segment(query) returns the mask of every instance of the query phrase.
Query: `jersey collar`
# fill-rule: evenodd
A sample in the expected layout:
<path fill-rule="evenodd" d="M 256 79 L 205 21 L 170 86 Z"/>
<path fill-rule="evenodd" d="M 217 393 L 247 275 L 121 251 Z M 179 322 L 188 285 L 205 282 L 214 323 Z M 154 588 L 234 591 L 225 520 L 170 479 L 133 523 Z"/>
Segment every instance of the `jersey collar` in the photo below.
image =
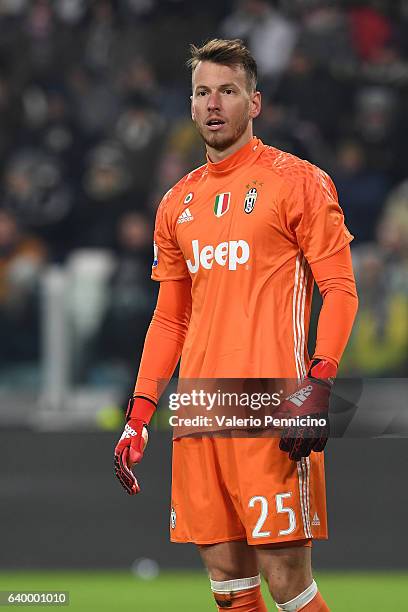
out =
<path fill-rule="evenodd" d="M 259 155 L 263 146 L 263 142 L 254 136 L 248 143 L 232 154 L 220 162 L 212 162 L 207 155 L 207 167 L 210 174 L 218 175 L 227 174 L 242 166 L 252 164 Z"/>

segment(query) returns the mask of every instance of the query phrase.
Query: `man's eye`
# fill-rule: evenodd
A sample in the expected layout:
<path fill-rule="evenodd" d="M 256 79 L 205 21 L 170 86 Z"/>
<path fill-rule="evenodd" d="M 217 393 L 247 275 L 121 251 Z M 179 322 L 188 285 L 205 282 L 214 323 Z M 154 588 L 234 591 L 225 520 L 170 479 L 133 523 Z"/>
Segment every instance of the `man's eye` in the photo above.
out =
<path fill-rule="evenodd" d="M 233 90 L 231 89 L 227 89 L 223 91 L 227 94 L 232 94 L 233 92 Z"/>
<path fill-rule="evenodd" d="M 204 91 L 199 91 L 197 94 L 197 96 L 202 97 L 206 95 L 206 92 Z"/>

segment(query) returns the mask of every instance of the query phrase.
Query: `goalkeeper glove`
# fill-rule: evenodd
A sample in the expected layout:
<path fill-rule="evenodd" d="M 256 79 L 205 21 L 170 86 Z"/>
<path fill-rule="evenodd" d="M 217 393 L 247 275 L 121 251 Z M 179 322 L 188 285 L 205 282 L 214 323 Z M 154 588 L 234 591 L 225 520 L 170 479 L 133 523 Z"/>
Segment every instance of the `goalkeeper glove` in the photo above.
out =
<path fill-rule="evenodd" d="M 281 434 L 280 449 L 289 453 L 289 458 L 294 461 L 298 461 L 303 457 L 309 456 L 312 450 L 318 452 L 323 451 L 329 437 L 329 419 L 328 414 L 331 389 L 337 370 L 336 366 L 325 360 L 313 359 L 307 376 L 297 391 L 285 399 L 281 407 L 283 417 L 294 418 L 298 417 L 318 420 L 322 420 L 322 424 L 291 426 L 285 428 Z"/>
<path fill-rule="evenodd" d="M 115 474 L 126 491 L 130 496 L 140 492 L 140 487 L 136 478 L 131 469 L 134 464 L 140 462 L 143 457 L 144 452 L 148 439 L 148 433 L 147 426 L 154 412 L 156 405 L 154 402 L 144 397 L 136 396 L 129 400 L 128 408 L 126 414 L 126 424 L 122 435 L 115 448 L 114 459 Z"/>

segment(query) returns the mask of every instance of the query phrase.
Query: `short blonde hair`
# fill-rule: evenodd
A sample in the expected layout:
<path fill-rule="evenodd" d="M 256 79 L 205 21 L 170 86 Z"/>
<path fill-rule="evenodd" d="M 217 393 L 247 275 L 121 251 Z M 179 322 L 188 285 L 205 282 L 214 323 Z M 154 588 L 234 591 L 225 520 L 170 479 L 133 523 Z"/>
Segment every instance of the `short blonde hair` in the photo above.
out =
<path fill-rule="evenodd" d="M 257 65 L 255 60 L 250 52 L 241 39 L 211 39 L 199 48 L 193 44 L 190 45 L 191 56 L 187 62 L 187 66 L 192 69 L 192 74 L 201 60 L 232 67 L 241 66 L 244 70 L 246 74 L 248 90 L 252 92 L 256 90 L 257 80 Z"/>

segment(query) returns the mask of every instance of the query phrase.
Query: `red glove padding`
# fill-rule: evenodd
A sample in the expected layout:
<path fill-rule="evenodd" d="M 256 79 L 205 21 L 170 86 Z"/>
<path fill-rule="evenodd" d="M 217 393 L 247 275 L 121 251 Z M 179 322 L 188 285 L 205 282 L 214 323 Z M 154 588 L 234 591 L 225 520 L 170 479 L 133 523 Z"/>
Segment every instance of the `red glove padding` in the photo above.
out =
<path fill-rule="evenodd" d="M 121 437 L 115 447 L 114 460 L 115 473 L 120 482 L 129 495 L 134 495 L 140 492 L 140 487 L 134 474 L 131 469 L 134 464 L 140 462 L 143 456 L 147 441 L 147 425 L 156 407 L 154 403 L 144 398 L 130 398 L 126 417 L 128 419 Z"/>
<path fill-rule="evenodd" d="M 281 435 L 280 449 L 289 453 L 289 458 L 294 461 L 298 461 L 303 457 L 309 456 L 312 450 L 318 452 L 323 451 L 328 439 L 330 429 L 328 413 L 331 389 L 333 384 L 333 379 L 337 371 L 336 366 L 325 360 L 315 359 L 312 363 L 307 376 L 300 387 L 283 402 L 279 411 L 279 416 L 288 418 L 307 417 L 324 421 L 321 425 L 315 424 L 293 426 L 285 427 Z"/>

